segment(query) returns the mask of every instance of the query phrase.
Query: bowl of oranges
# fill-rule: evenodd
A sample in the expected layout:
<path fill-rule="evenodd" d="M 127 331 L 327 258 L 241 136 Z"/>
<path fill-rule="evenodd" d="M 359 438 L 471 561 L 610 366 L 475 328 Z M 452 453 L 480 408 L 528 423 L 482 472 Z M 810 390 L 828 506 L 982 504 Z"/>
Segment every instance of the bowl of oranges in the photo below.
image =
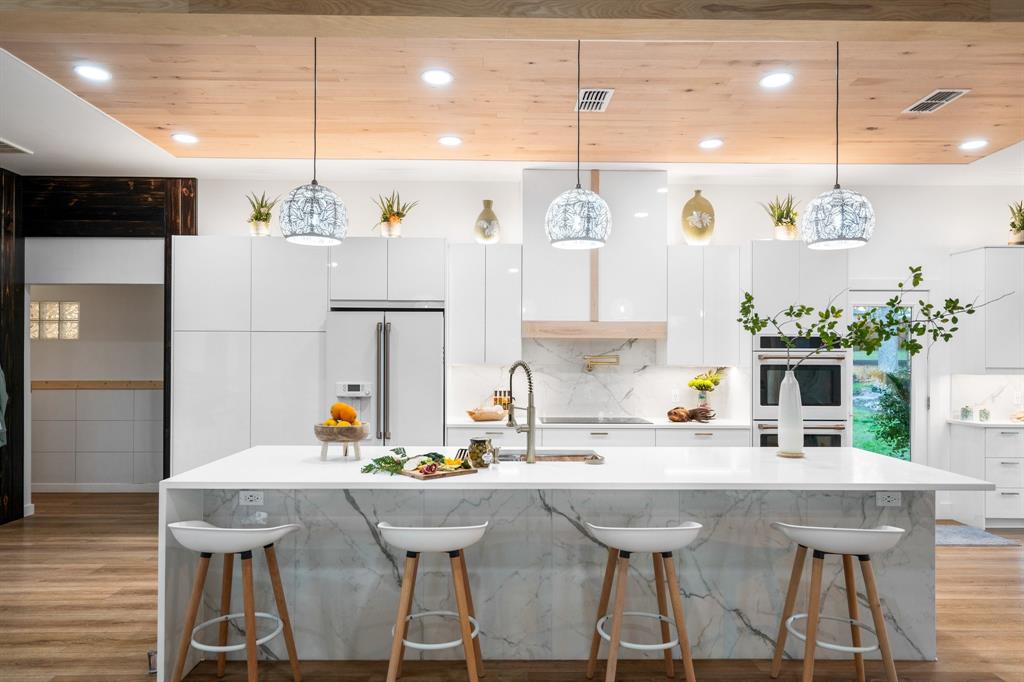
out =
<path fill-rule="evenodd" d="M 357 442 L 366 438 L 369 432 L 369 424 L 359 420 L 356 409 L 347 403 L 337 402 L 330 406 L 330 418 L 314 426 L 314 433 L 317 439 L 323 443 L 334 442 Z"/>

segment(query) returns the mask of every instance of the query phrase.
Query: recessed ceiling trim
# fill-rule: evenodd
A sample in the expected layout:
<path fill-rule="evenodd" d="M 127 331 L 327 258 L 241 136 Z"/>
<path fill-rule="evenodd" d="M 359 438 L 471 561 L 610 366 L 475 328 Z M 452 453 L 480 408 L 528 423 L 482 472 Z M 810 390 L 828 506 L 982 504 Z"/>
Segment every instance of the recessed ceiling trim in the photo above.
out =
<path fill-rule="evenodd" d="M 31 150 L 0 136 L 0 154 L 25 154 L 30 155 L 34 153 Z"/>

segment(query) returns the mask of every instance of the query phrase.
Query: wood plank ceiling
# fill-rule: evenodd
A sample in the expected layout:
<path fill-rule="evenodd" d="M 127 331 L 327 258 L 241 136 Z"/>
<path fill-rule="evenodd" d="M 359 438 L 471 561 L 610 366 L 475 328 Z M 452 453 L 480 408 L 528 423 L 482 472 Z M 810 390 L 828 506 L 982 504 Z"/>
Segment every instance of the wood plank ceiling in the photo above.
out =
<path fill-rule="evenodd" d="M 575 43 L 570 41 L 397 39 L 380 37 L 320 39 L 320 156 L 328 159 L 440 159 L 568 161 L 574 158 Z M 682 42 L 586 41 L 583 46 L 583 86 L 616 89 L 608 112 L 583 115 L 583 158 L 590 162 L 820 163 L 833 161 L 834 44 L 827 42 Z M 0 34 L 1 46 L 176 156 L 243 158 L 308 158 L 311 153 L 311 38 L 62 35 L 57 41 Z M 1024 44 L 1017 41 L 844 42 L 841 77 L 843 163 L 965 163 L 1024 139 Z M 970 94 L 932 115 L 904 115 L 901 110 L 936 88 L 971 88 Z M 112 81 L 94 84 L 77 77 L 71 69 L 80 62 L 101 63 L 113 73 Z M 793 72 L 794 83 L 777 91 L 759 88 L 758 78 L 778 68 Z M 421 70 L 440 66 L 454 73 L 454 83 L 433 89 L 419 80 Z M 991 144 L 980 152 L 962 152 L 957 145 L 967 138 L 987 138 Z M 186 147 L 169 138 L 178 130 L 196 134 L 201 143 Z M 701 150 L 696 143 L 711 135 L 726 141 L 717 151 Z M 463 138 L 461 147 L 441 147 L 436 138 L 449 133 Z"/>

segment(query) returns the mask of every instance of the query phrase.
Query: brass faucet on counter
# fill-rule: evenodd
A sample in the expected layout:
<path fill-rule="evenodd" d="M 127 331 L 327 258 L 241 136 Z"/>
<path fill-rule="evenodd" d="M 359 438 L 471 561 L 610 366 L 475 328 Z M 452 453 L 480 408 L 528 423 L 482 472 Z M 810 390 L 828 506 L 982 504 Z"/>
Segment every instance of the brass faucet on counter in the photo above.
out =
<path fill-rule="evenodd" d="M 535 409 L 532 371 L 528 364 L 521 360 L 512 364 L 509 371 L 509 383 L 508 426 L 515 428 L 516 433 L 527 433 L 526 463 L 531 464 L 536 463 L 536 449 L 535 445 L 536 425 L 536 416 Z M 517 368 L 523 368 L 527 378 L 528 393 L 527 408 L 515 406 L 515 400 L 512 390 L 512 381 Z M 517 424 L 514 413 L 516 409 L 523 410 L 527 413 L 527 423 L 525 427 Z"/>

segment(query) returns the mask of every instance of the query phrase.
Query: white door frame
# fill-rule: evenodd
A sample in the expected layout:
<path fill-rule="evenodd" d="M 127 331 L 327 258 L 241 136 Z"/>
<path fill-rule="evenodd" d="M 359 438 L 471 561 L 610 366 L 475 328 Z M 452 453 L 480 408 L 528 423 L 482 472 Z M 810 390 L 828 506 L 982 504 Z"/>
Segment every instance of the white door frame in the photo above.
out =
<path fill-rule="evenodd" d="M 912 462 L 928 465 L 928 414 L 930 398 L 929 393 L 928 363 L 927 358 L 928 352 L 926 343 L 925 350 L 911 358 L 911 437 L 910 454 Z M 852 318 L 852 309 L 856 306 L 884 306 L 886 301 L 899 293 L 896 288 L 866 288 L 851 288 L 849 292 L 849 304 Z M 924 289 L 914 289 L 904 302 L 906 306 L 912 308 L 915 313 L 919 310 L 918 301 L 929 302 L 929 291 Z"/>

